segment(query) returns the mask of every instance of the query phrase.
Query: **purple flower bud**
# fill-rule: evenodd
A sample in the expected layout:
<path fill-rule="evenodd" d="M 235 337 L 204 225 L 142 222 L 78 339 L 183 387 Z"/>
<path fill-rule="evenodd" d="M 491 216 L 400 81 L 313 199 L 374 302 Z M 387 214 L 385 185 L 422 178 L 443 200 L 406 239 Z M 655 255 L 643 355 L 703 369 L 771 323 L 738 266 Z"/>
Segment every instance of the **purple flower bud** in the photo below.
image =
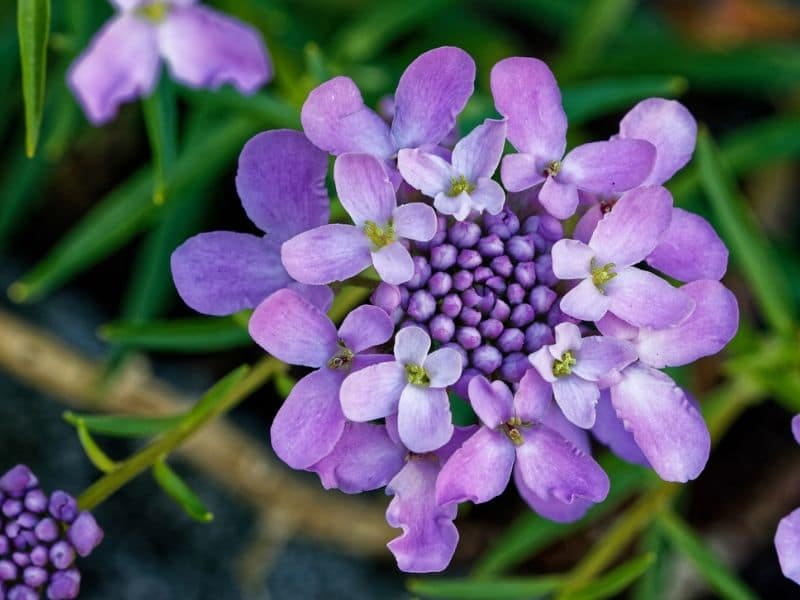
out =
<path fill-rule="evenodd" d="M 90 512 L 82 512 L 73 523 L 70 527 L 67 533 L 67 538 L 80 556 L 85 557 L 89 555 L 101 542 L 103 538 L 103 532 Z"/>
<path fill-rule="evenodd" d="M 449 342 L 453 337 L 455 330 L 455 325 L 453 319 L 443 314 L 440 314 L 432 318 L 429 324 L 430 334 L 433 339 L 440 342 Z"/>
<path fill-rule="evenodd" d="M 554 242 L 563 238 L 563 227 L 560 221 L 550 215 L 544 214 L 546 215 L 541 215 L 538 232 L 549 241 Z"/>
<path fill-rule="evenodd" d="M 546 285 L 555 285 L 558 281 L 558 279 L 553 272 L 552 267 L 552 259 L 550 254 L 539 255 L 535 260 L 537 280 Z"/>
<path fill-rule="evenodd" d="M 43 568 L 36 566 L 29 566 L 23 570 L 23 581 L 29 586 L 33 588 L 37 588 L 45 584 L 48 578 L 48 572 Z"/>
<path fill-rule="evenodd" d="M 474 280 L 477 284 L 479 282 L 484 282 L 494 275 L 494 273 L 490 267 L 484 266 L 480 266 L 474 270 Z"/>
<path fill-rule="evenodd" d="M 81 579 L 80 574 L 76 569 L 71 569 L 64 571 L 60 571 L 54 574 L 47 589 L 48 600 L 72 600 L 77 598 L 80 588 L 80 583 Z"/>
<path fill-rule="evenodd" d="M 518 283 L 525 289 L 529 289 L 533 287 L 536 281 L 536 267 L 534 262 L 524 262 L 522 263 L 518 263 L 514 268 L 514 280 Z"/>
<path fill-rule="evenodd" d="M 482 372 L 488 375 L 492 373 L 501 366 L 503 357 L 499 350 L 493 346 L 483 345 L 473 351 L 471 357 L 473 365 Z"/>
<path fill-rule="evenodd" d="M 417 290 L 424 286 L 427 282 L 431 274 L 431 268 L 426 258 L 421 256 L 413 256 L 414 269 L 414 273 L 410 280 L 403 285 L 410 290 Z"/>
<path fill-rule="evenodd" d="M 490 312 L 494 305 L 496 298 L 495 294 L 491 289 L 486 288 L 476 290 L 480 297 L 480 299 L 475 308 L 486 315 Z"/>
<path fill-rule="evenodd" d="M 30 559 L 28 554 L 24 552 L 14 552 L 12 555 L 12 561 L 18 566 L 22 568 L 26 567 L 30 565 Z"/>
<path fill-rule="evenodd" d="M 484 225 L 490 233 L 497 234 L 502 240 L 507 240 L 519 230 L 520 224 L 516 215 L 509 210 L 504 210 L 496 215 L 486 215 L 484 218 Z"/>
<path fill-rule="evenodd" d="M 27 529 L 31 529 L 38 523 L 39 519 L 36 515 L 32 514 L 33 513 L 24 512 L 17 517 L 17 521 L 23 528 Z"/>
<path fill-rule="evenodd" d="M 17 465 L 0 477 L 0 490 L 15 497 L 19 497 L 23 494 L 25 490 L 32 488 L 38 485 L 38 481 L 34 474 L 24 465 Z"/>
<path fill-rule="evenodd" d="M 482 264 L 482 258 L 480 253 L 472 249 L 462 249 L 459 253 L 457 260 L 457 264 L 464 269 L 474 269 Z"/>
<path fill-rule="evenodd" d="M 550 309 L 547 313 L 547 323 L 552 327 L 554 327 L 560 323 L 565 322 L 576 322 L 578 321 L 566 315 L 560 308 L 558 304 L 553 304 Z"/>
<path fill-rule="evenodd" d="M 506 283 L 504 278 L 496 275 L 489 278 L 486 282 L 486 286 L 488 287 L 496 293 L 501 294 L 506 291 Z"/>
<path fill-rule="evenodd" d="M 456 290 L 463 291 L 469 288 L 473 284 L 474 278 L 473 273 L 469 271 L 465 270 L 461 270 L 456 273 L 453 277 L 453 286 Z"/>
<path fill-rule="evenodd" d="M 529 295 L 529 302 L 537 314 L 545 314 L 553 304 L 557 296 L 556 292 L 548 287 L 540 285 L 533 288 Z"/>
<path fill-rule="evenodd" d="M 34 513 L 40 514 L 46 511 L 48 502 L 46 494 L 40 489 L 34 489 L 27 493 L 24 500 L 24 504 L 27 510 Z"/>
<path fill-rule="evenodd" d="M 436 299 L 426 290 L 418 290 L 411 295 L 408 303 L 407 314 L 412 318 L 419 322 L 424 322 L 432 317 L 436 310 Z"/>
<path fill-rule="evenodd" d="M 59 533 L 59 529 L 56 521 L 50 518 L 44 518 L 34 527 L 34 533 L 38 539 L 44 542 L 51 542 L 58 538 Z"/>
<path fill-rule="evenodd" d="M 456 247 L 450 244 L 442 244 L 431 249 L 430 260 L 430 264 L 433 269 L 442 270 L 446 270 L 452 267 L 456 262 L 458 254 L 458 251 Z"/>
<path fill-rule="evenodd" d="M 452 318 L 458 316 L 462 309 L 463 303 L 460 297 L 456 294 L 451 293 L 445 296 L 442 300 L 440 309 L 443 314 Z"/>
<path fill-rule="evenodd" d="M 477 224 L 465 221 L 459 222 L 450 227 L 448 234 L 448 240 L 454 245 L 459 248 L 469 248 L 475 245 L 478 241 L 481 235 L 481 229 Z"/>
<path fill-rule="evenodd" d="M 407 306 L 409 298 L 411 293 L 405 286 L 399 286 L 400 298 L 400 306 L 404 311 Z"/>
<path fill-rule="evenodd" d="M 16 585 L 8 591 L 8 600 L 39 600 L 40 597 L 38 592 L 26 585 Z"/>
<path fill-rule="evenodd" d="M 435 297 L 441 297 L 447 294 L 452 288 L 452 278 L 450 274 L 445 272 L 437 272 L 432 275 L 428 282 L 427 287 L 430 293 Z"/>
<path fill-rule="evenodd" d="M 478 328 L 479 331 L 484 338 L 495 339 L 502 334 L 504 328 L 502 323 L 495 319 L 488 319 L 481 322 Z"/>
<path fill-rule="evenodd" d="M 477 326 L 483 318 L 480 312 L 472 308 L 468 307 L 464 307 L 461 311 L 459 316 L 461 321 L 464 325 L 471 326 Z"/>
<path fill-rule="evenodd" d="M 491 312 L 489 316 L 500 321 L 504 321 L 508 318 L 511 313 L 511 310 L 508 304 L 502 300 L 497 299 Z"/>
<path fill-rule="evenodd" d="M 502 255 L 504 252 L 504 243 L 497 234 L 491 234 L 480 239 L 478 243 L 478 250 L 483 257 L 494 257 Z"/>
<path fill-rule="evenodd" d="M 477 348 L 481 343 L 482 339 L 478 330 L 473 327 L 459 327 L 456 333 L 456 339 L 461 346 L 466 350 L 471 350 Z"/>
<path fill-rule="evenodd" d="M 8 538 L 0 534 L 0 556 L 4 555 L 8 553 L 10 549 L 10 544 Z"/>
<path fill-rule="evenodd" d="M 18 567 L 14 563 L 9 560 L 0 560 L 0 581 L 11 581 L 17 578 L 18 571 Z"/>
<path fill-rule="evenodd" d="M 521 285 L 517 283 L 513 283 L 508 286 L 506 293 L 506 297 L 508 301 L 511 305 L 516 305 L 520 303 L 524 300 L 526 293 L 525 289 Z"/>
<path fill-rule="evenodd" d="M 518 352 L 523 348 L 525 340 L 525 335 L 520 329 L 514 328 L 508 328 L 503 331 L 497 342 L 497 347 L 504 353 Z"/>
<path fill-rule="evenodd" d="M 551 328 L 547 324 L 539 322 L 534 322 L 525 330 L 525 351 L 529 353 L 534 352 L 545 345 L 550 345 L 555 342 L 553 332 Z"/>
<path fill-rule="evenodd" d="M 461 296 L 464 306 L 472 308 L 476 306 L 480 301 L 482 297 L 475 288 L 469 288 L 462 293 Z"/>
<path fill-rule="evenodd" d="M 551 243 L 538 233 L 529 234 L 534 245 L 536 252 L 540 254 L 543 254 L 549 251 L 551 247 Z"/>
<path fill-rule="evenodd" d="M 398 286 L 381 282 L 372 294 L 369 301 L 374 305 L 380 308 L 390 315 L 401 305 L 401 292 Z"/>
<path fill-rule="evenodd" d="M 36 566 L 43 567 L 47 565 L 49 561 L 49 555 L 47 547 L 43 545 L 37 545 L 31 550 L 30 555 L 32 564 Z"/>
<path fill-rule="evenodd" d="M 58 520 L 64 521 L 70 523 L 74 520 L 78 513 L 77 504 L 74 498 L 65 492 L 59 490 L 52 492 L 48 508 L 51 515 Z"/>
<path fill-rule="evenodd" d="M 465 349 L 457 343 L 447 343 L 442 347 L 451 348 L 458 352 L 461 357 L 462 363 L 464 365 L 468 364 L 468 355 Z"/>
<path fill-rule="evenodd" d="M 534 244 L 530 236 L 519 236 L 517 235 L 510 238 L 506 244 L 506 253 L 517 262 L 531 261 L 534 256 Z"/>
<path fill-rule="evenodd" d="M 534 309 L 528 304 L 519 304 L 512 309 L 510 320 L 516 326 L 520 328 L 524 327 L 533 321 L 536 315 Z"/>
<path fill-rule="evenodd" d="M 469 383 L 475 376 L 482 375 L 479 371 L 471 367 L 464 370 L 458 382 L 453 386 L 456 393 L 465 398 L 468 396 L 468 389 Z M 465 364 L 469 364 L 465 360 Z"/>
<path fill-rule="evenodd" d="M 509 277 L 514 270 L 514 266 L 510 258 L 506 255 L 502 255 L 494 258 L 490 263 L 491 270 L 497 275 L 503 277 Z"/>
<path fill-rule="evenodd" d="M 10 538 L 16 538 L 19 534 L 21 530 L 21 526 L 14 521 L 6 523 L 4 530 L 5 534 Z"/>
<path fill-rule="evenodd" d="M 526 218 L 522 225 L 521 230 L 522 234 L 528 234 L 537 233 L 539 228 L 540 220 L 540 215 L 534 215 Z"/>
<path fill-rule="evenodd" d="M 505 357 L 500 368 L 500 374 L 506 379 L 515 382 L 520 381 L 529 367 L 530 369 L 530 363 L 526 354 L 516 352 L 510 354 Z"/>
<path fill-rule="evenodd" d="M 16 499 L 7 499 L 2 506 L 2 512 L 6 517 L 11 518 L 15 517 L 21 513 L 23 508 L 23 504 L 20 500 Z"/>
<path fill-rule="evenodd" d="M 65 541 L 57 541 L 50 549 L 49 555 L 51 563 L 58 569 L 65 569 L 72 565 L 75 559 L 75 551 L 70 544 Z"/>

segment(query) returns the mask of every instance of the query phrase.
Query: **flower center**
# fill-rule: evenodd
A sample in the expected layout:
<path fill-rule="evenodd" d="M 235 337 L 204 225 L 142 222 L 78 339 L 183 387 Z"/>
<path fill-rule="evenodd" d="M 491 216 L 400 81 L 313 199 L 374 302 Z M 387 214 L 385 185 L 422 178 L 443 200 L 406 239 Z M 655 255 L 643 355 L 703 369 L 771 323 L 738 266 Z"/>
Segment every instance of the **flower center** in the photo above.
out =
<path fill-rule="evenodd" d="M 154 23 L 160 23 L 165 19 L 169 10 L 168 3 L 161 0 L 156 0 L 137 9 L 136 13 L 141 16 Z"/>
<path fill-rule="evenodd" d="M 524 442 L 524 438 L 520 429 L 530 427 L 532 423 L 524 422 L 518 417 L 514 416 L 505 423 L 501 424 L 501 429 L 503 432 L 515 446 L 521 446 Z"/>
<path fill-rule="evenodd" d="M 448 196 L 455 197 L 459 195 L 463 192 L 472 192 L 476 187 L 462 175 L 459 176 L 451 179 L 451 185 L 450 189 L 447 193 Z"/>
<path fill-rule="evenodd" d="M 556 160 L 549 163 L 548 165 L 544 170 L 544 176 L 553 176 L 557 175 L 560 171 L 562 165 L 561 161 Z"/>
<path fill-rule="evenodd" d="M 608 263 L 602 266 L 592 266 L 591 271 L 592 281 L 595 286 L 602 291 L 605 284 L 615 277 L 617 274 L 614 269 L 615 265 L 614 263 Z"/>
<path fill-rule="evenodd" d="M 366 221 L 364 228 L 364 233 L 376 248 L 380 249 L 392 243 L 396 240 L 396 237 L 393 225 L 390 221 L 384 228 L 372 221 Z"/>
<path fill-rule="evenodd" d="M 422 366 L 414 364 L 406 364 L 405 369 L 408 382 L 415 385 L 426 386 L 430 385 L 430 377 Z"/>
<path fill-rule="evenodd" d="M 553 375 L 557 377 L 562 377 L 570 375 L 572 371 L 572 367 L 578 362 L 570 350 L 564 352 L 561 358 L 554 361 L 552 368 Z"/>
<path fill-rule="evenodd" d="M 339 347 L 337 352 L 328 362 L 328 367 L 335 370 L 344 369 L 349 369 L 355 354 L 347 347 L 342 339 L 338 339 L 338 344 Z"/>

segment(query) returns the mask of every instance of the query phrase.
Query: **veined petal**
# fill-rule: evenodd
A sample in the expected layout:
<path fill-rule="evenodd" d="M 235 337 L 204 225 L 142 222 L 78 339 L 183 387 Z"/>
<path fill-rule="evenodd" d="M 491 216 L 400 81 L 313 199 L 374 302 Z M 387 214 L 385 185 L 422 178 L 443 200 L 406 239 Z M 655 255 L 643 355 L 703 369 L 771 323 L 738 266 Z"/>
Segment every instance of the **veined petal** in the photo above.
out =
<path fill-rule="evenodd" d="M 371 264 L 371 257 L 369 241 L 363 232 L 355 226 L 340 224 L 330 224 L 321 226 L 299 234 L 286 241 L 281 248 L 281 257 L 283 264 L 290 276 L 303 283 L 319 285 L 347 279 L 361 272 Z"/>
<path fill-rule="evenodd" d="M 494 429 L 506 422 L 513 416 L 513 396 L 507 385 L 501 381 L 489 382 L 484 376 L 480 375 L 472 378 L 468 386 L 469 403 L 483 424 L 490 429 Z"/>
<path fill-rule="evenodd" d="M 430 337 L 422 328 L 414 326 L 409 326 L 399 330 L 395 336 L 394 354 L 397 361 L 403 365 L 422 365 L 426 358 L 430 349 L 431 343 Z"/>
<path fill-rule="evenodd" d="M 530 363 L 539 374 L 546 382 L 551 383 L 555 381 L 556 377 L 552 371 L 554 360 L 547 346 L 542 346 L 528 357 Z"/>
<path fill-rule="evenodd" d="M 449 190 L 453 180 L 457 175 L 449 163 L 439 156 L 424 151 L 418 148 L 412 149 L 402 149 L 398 152 L 397 167 L 404 180 L 412 187 L 418 190 L 423 194 L 433 198 L 438 194 Z"/>
<path fill-rule="evenodd" d="M 432 239 L 436 233 L 438 225 L 437 217 L 434 210 L 427 204 L 420 202 L 410 202 L 412 203 L 403 204 L 394 209 L 392 217 L 395 232 L 400 238 L 418 241 L 428 241 Z"/>
<path fill-rule="evenodd" d="M 540 497 L 535 490 L 528 487 L 523 479 L 521 467 L 517 465 L 513 471 L 515 484 L 522 499 L 538 514 L 546 519 L 560 523 L 570 523 L 582 518 L 594 503 L 592 501 L 575 497 L 572 502 L 566 503 L 552 497 Z"/>
<path fill-rule="evenodd" d="M 591 263 L 595 256 L 594 250 L 582 242 L 576 240 L 566 239 L 561 239 L 554 244 L 551 251 L 553 272 L 560 279 L 583 279 L 590 276 L 591 272 Z"/>
<path fill-rule="evenodd" d="M 441 447 L 449 441 L 453 434 L 453 427 L 448 396 L 445 390 L 418 386 L 410 384 L 403 389 L 398 406 L 398 430 L 400 438 L 406 447 L 411 451 L 417 453 L 423 453 L 432 451 Z"/>
<path fill-rule="evenodd" d="M 576 225 L 572 235 L 573 239 L 588 244 L 592 236 L 597 225 L 604 216 L 600 203 L 595 203 L 588 208 L 585 213 L 581 216 Z"/>
<path fill-rule="evenodd" d="M 689 316 L 695 305 L 694 300 L 684 292 L 674 287 L 656 275 L 633 267 L 628 267 L 619 271 L 616 276 L 606 284 L 606 294 L 610 301 L 609 310 L 622 319 L 638 327 L 650 327 L 658 329 L 677 325 Z"/>
<path fill-rule="evenodd" d="M 507 125 L 505 120 L 487 119 L 455 145 L 452 156 L 452 164 L 455 171 L 469 181 L 473 182 L 482 177 L 490 178 L 497 169 L 504 149 Z"/>
<path fill-rule="evenodd" d="M 462 374 L 462 361 L 461 354 L 454 349 L 445 347 L 435 351 L 428 355 L 423 364 L 425 370 L 428 375 L 431 388 L 445 388 L 456 383 Z"/>
<path fill-rule="evenodd" d="M 340 394 L 341 406 L 345 416 L 351 421 L 364 422 L 385 417 L 396 412 L 399 400 L 403 390 L 408 383 L 403 366 L 395 362 L 384 362 L 368 366 L 347 376 L 341 387 Z"/>
<path fill-rule="evenodd" d="M 562 298 L 559 305 L 562 311 L 566 314 L 577 319 L 589 321 L 597 321 L 605 315 L 611 305 L 611 300 L 609 296 L 601 292 L 594 284 L 591 278 L 587 278 L 582 281 Z"/>
<path fill-rule="evenodd" d="M 249 321 L 249 332 L 254 341 L 272 355 L 287 363 L 315 368 L 325 366 L 330 358 L 336 354 L 338 334 L 332 322 L 325 313 L 294 291 L 283 289 L 274 293 L 257 307 Z"/>
<path fill-rule="evenodd" d="M 581 378 L 591 381 L 596 381 L 607 376 L 613 371 L 622 369 L 637 359 L 637 353 L 633 346 L 625 341 L 603 336 L 592 336 L 583 338 L 581 348 L 575 353 L 576 363 L 571 370 Z"/>
<path fill-rule="evenodd" d="M 401 77 L 395 95 L 395 111 L 391 132 L 397 148 L 413 148 L 429 144 L 436 145 L 453 129 L 457 116 L 463 109 L 473 92 L 475 76 L 475 64 L 472 58 L 460 48 L 450 47 L 440 47 L 421 54 L 407 68 Z"/>
<path fill-rule="evenodd" d="M 382 226 L 388 223 L 397 204 L 394 188 L 381 161 L 372 155 L 359 153 L 345 153 L 335 160 L 333 176 L 338 196 L 343 206 L 357 226 L 362 227 L 368 220 Z"/>
<path fill-rule="evenodd" d="M 636 442 L 631 432 L 626 430 L 622 420 L 617 417 L 615 409 L 611 403 L 609 390 L 601 390 L 600 398 L 596 407 L 596 421 L 591 431 L 597 439 L 610 448 L 612 452 L 621 458 L 631 463 L 649 467 L 649 463 Z"/>
<path fill-rule="evenodd" d="M 579 327 L 573 323 L 567 322 L 557 324 L 554 329 L 555 339 L 555 343 L 548 347 L 551 356 L 555 359 L 559 359 L 568 351 L 576 352 L 581 348 L 583 339 L 581 332 Z"/>
<path fill-rule="evenodd" d="M 151 94 L 158 78 L 160 61 L 158 50 L 156 28 L 134 15 L 123 14 L 110 20 L 95 36 L 88 47 L 71 66 L 67 76 L 69 86 L 81 105 L 88 119 L 95 125 L 103 124 L 113 118 L 122 103 Z"/>
<path fill-rule="evenodd" d="M 559 219 L 567 219 L 575 213 L 579 202 L 578 189 L 574 183 L 564 181 L 559 178 L 547 177 L 539 193 L 539 201 L 544 208 L 553 216 Z"/>
<path fill-rule="evenodd" d="M 509 192 L 518 192 L 526 190 L 536 185 L 541 183 L 545 180 L 545 176 L 539 168 L 539 161 L 534 155 L 526 153 L 519 153 L 517 154 L 509 154 L 503 157 L 501 167 L 501 179 L 504 186 Z"/>
<path fill-rule="evenodd" d="M 554 398 L 566 418 L 578 427 L 589 429 L 595 424 L 595 406 L 599 398 L 599 390 L 597 384 L 583 379 L 575 375 L 569 375 L 555 379 L 552 383 Z"/>
<path fill-rule="evenodd" d="M 386 312 L 375 306 L 363 305 L 354 309 L 346 316 L 339 329 L 338 335 L 345 343 L 348 349 L 355 353 L 359 353 L 372 347 L 380 345 L 388 341 L 394 332 L 394 324 Z"/>
<path fill-rule="evenodd" d="M 434 201 L 434 206 L 438 212 L 444 215 L 452 215 L 457 221 L 463 221 L 467 219 L 472 211 L 472 204 L 470 194 L 464 191 L 455 196 L 450 196 L 443 192 L 436 195 Z"/>
<path fill-rule="evenodd" d="M 376 251 L 371 251 L 371 259 L 376 271 L 384 282 L 398 285 L 408 281 L 414 276 L 414 264 L 410 254 L 406 247 L 399 242 L 395 241 L 384 247 Z"/>
<path fill-rule="evenodd" d="M 366 107 L 357 86 L 350 78 L 339 76 L 323 83 L 310 92 L 301 110 L 301 122 L 305 133 L 314 145 L 332 154 L 337 155 L 349 152 L 359 152 L 372 154 L 386 160 L 396 152 L 389 133 L 389 127 L 378 114 Z"/>
<path fill-rule="evenodd" d="M 528 369 L 522 378 L 513 400 L 513 408 L 515 415 L 524 421 L 533 422 L 540 421 L 549 411 L 553 401 L 552 386 L 540 376 L 536 369 Z"/>
<path fill-rule="evenodd" d="M 605 195 L 614 195 L 638 186 L 643 182 L 651 170 L 655 157 L 655 148 L 648 142 L 641 140 L 617 139 L 604 142 L 593 142 L 579 146 L 568 153 L 564 158 L 558 178 L 565 182 L 571 182 L 582 190 Z"/>
<path fill-rule="evenodd" d="M 477 180 L 475 188 L 469 195 L 471 206 L 479 212 L 485 211 L 493 215 L 500 213 L 504 207 L 506 198 L 505 193 L 500 185 L 494 180 L 487 178 L 481 178 Z"/>

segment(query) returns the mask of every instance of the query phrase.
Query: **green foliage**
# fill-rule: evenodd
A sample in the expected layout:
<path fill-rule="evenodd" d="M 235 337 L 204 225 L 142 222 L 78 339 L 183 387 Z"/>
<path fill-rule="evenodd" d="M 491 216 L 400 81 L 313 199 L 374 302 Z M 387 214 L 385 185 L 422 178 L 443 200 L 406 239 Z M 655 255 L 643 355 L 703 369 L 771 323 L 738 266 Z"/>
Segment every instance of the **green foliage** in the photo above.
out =
<path fill-rule="evenodd" d="M 22 77 L 22 86 L 25 109 L 25 124 L 26 128 L 25 149 L 28 157 L 33 157 L 35 153 L 44 109 L 47 53 L 47 48 L 50 31 L 51 5 L 50 0 L 18 0 L 18 31 Z"/>
<path fill-rule="evenodd" d="M 425 598 L 436 598 L 462 600 L 496 600 L 500 598 L 504 600 L 531 600 L 544 597 L 558 589 L 562 582 L 562 578 L 555 576 L 544 576 L 525 578 L 510 578 L 481 581 L 465 579 L 446 579 L 438 578 L 412 579 L 408 581 L 408 590 Z"/>
<path fill-rule="evenodd" d="M 196 317 L 169 321 L 127 322 L 110 323 L 101 328 L 100 335 L 106 340 L 143 350 L 194 353 L 202 353 L 225 350 L 248 345 L 252 342 L 246 329 L 232 317 Z"/>
<path fill-rule="evenodd" d="M 167 465 L 166 461 L 162 458 L 153 465 L 152 470 L 154 478 L 167 495 L 174 501 L 193 519 L 200 522 L 207 523 L 213 520 L 213 515 L 205 506 L 201 500 L 185 482 Z"/>

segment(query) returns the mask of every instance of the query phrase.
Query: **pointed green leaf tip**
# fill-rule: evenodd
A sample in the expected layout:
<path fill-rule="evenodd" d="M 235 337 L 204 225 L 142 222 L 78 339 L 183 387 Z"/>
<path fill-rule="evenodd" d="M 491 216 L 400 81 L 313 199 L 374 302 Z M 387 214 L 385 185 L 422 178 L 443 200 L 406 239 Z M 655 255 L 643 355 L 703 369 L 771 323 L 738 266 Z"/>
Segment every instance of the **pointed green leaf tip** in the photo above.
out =
<path fill-rule="evenodd" d="M 26 153 L 29 158 L 35 155 L 43 111 L 45 91 L 46 57 L 50 26 L 51 5 L 50 0 L 18 0 L 17 22 L 22 76 L 22 88 L 25 112 L 26 136 Z"/>
<path fill-rule="evenodd" d="M 167 464 L 163 458 L 153 465 L 152 471 L 154 477 L 162 489 L 192 518 L 200 522 L 207 523 L 213 520 L 214 516 L 205 506 L 202 501 L 194 492 Z"/>

